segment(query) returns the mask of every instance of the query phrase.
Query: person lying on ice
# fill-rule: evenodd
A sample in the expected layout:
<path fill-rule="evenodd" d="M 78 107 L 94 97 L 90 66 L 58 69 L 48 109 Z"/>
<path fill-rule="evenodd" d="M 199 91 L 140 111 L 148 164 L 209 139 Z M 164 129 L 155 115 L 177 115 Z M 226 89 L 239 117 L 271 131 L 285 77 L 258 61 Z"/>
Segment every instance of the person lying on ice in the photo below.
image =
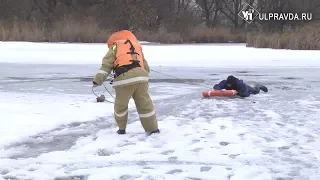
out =
<path fill-rule="evenodd" d="M 243 80 L 241 80 L 231 75 L 229 76 L 228 76 L 227 80 L 222 80 L 219 84 L 215 84 L 213 87 L 214 90 L 235 90 L 237 91 L 239 96 L 244 97 L 249 97 L 251 93 L 252 94 L 258 94 L 260 91 L 261 90 L 265 92 L 268 92 L 268 88 L 262 85 L 255 85 L 255 87 L 252 87 L 244 83 Z"/>

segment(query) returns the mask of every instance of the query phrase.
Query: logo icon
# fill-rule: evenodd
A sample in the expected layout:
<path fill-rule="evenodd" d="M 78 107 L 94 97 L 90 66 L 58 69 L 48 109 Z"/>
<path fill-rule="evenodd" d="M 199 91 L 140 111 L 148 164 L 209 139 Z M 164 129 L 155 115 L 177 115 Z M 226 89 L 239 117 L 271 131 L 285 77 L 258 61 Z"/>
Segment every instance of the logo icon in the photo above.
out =
<path fill-rule="evenodd" d="M 259 12 L 254 8 L 248 4 L 246 4 L 243 8 L 238 14 L 240 17 L 250 24 L 251 24 L 254 20 L 259 14 Z"/>

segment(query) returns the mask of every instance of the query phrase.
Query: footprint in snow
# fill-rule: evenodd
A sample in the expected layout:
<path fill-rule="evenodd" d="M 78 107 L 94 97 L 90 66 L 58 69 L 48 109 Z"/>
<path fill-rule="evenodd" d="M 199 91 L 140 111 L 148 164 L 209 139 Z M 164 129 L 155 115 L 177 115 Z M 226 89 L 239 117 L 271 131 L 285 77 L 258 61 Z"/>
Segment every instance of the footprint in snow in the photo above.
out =
<path fill-rule="evenodd" d="M 159 154 L 167 155 L 171 154 L 175 151 L 173 150 L 168 150 L 163 152 L 162 152 Z"/>
<path fill-rule="evenodd" d="M 173 157 L 169 157 L 168 160 L 171 161 L 177 161 L 178 157 L 174 156 Z"/>
<path fill-rule="evenodd" d="M 196 152 L 198 152 L 204 149 L 202 148 L 197 148 L 190 151 Z"/>
<path fill-rule="evenodd" d="M 175 169 L 173 170 L 172 170 L 166 173 L 167 174 L 174 174 L 184 172 L 180 169 Z"/>
<path fill-rule="evenodd" d="M 226 129 L 226 126 L 222 126 L 224 125 L 220 126 L 221 131 L 222 130 Z"/>
<path fill-rule="evenodd" d="M 226 146 L 230 144 L 229 142 L 223 142 L 223 141 L 219 143 L 221 146 Z"/>
<path fill-rule="evenodd" d="M 62 177 L 58 177 L 53 180 L 86 180 L 89 178 L 87 176 L 81 175 L 83 176 L 79 175 L 81 176 L 74 176 Z"/>
<path fill-rule="evenodd" d="M 98 150 L 97 150 L 96 154 L 99 156 L 108 156 L 120 153 L 118 152 L 113 152 L 109 150 L 104 149 L 100 149 Z"/>
<path fill-rule="evenodd" d="M 207 172 L 213 168 L 208 166 L 202 166 L 204 167 L 200 167 L 200 172 Z"/>

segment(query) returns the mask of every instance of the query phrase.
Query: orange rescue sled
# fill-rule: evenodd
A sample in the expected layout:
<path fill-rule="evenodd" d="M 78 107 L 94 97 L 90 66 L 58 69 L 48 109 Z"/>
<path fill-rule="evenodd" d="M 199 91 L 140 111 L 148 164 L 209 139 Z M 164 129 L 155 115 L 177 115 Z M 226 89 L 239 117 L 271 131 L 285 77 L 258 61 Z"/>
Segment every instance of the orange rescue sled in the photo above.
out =
<path fill-rule="evenodd" d="M 222 91 L 218 90 L 208 90 L 203 92 L 202 93 L 203 97 L 221 96 L 233 96 L 237 95 L 238 92 L 235 90 L 226 90 Z"/>

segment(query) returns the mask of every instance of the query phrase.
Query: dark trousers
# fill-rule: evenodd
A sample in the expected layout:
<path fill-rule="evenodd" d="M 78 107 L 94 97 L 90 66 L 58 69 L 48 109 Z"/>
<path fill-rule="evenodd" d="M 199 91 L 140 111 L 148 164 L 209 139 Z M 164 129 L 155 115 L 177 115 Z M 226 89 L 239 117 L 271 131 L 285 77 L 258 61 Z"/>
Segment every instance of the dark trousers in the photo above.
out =
<path fill-rule="evenodd" d="M 248 85 L 247 86 L 247 87 L 249 91 L 250 94 L 258 94 L 260 91 L 260 87 L 262 86 L 256 85 L 253 87 L 252 87 Z"/>

